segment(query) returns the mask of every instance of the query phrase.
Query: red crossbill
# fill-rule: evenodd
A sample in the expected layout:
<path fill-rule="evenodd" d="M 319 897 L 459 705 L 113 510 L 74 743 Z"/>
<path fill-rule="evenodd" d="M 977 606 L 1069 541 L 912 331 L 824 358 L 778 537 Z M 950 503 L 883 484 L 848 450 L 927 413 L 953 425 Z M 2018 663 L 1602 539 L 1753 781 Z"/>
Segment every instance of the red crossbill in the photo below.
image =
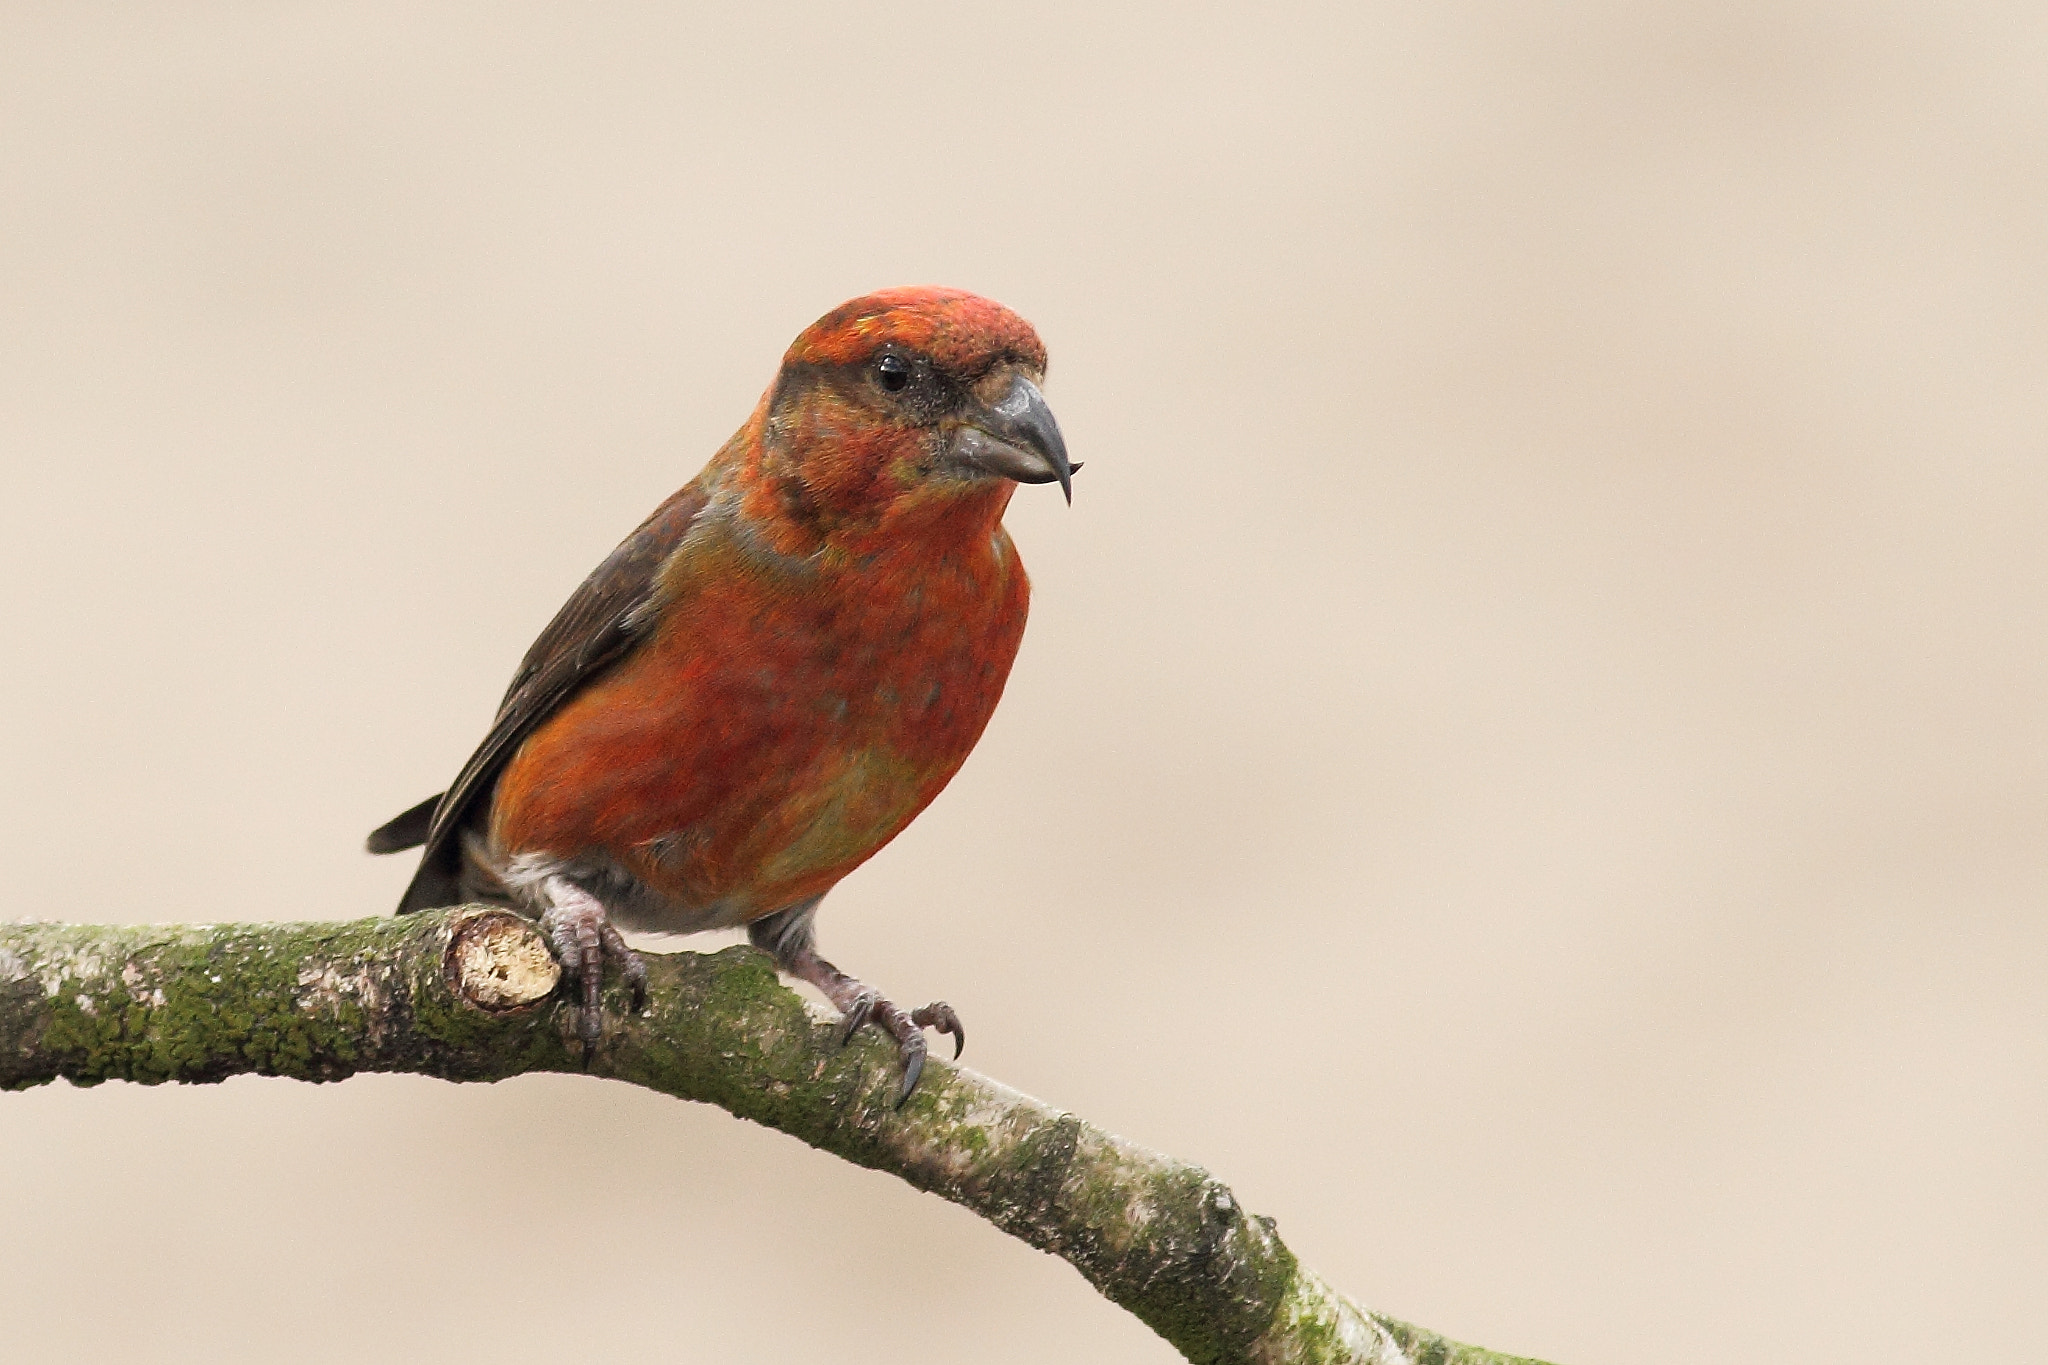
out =
<path fill-rule="evenodd" d="M 819 988 L 842 1013 L 842 1039 L 872 1021 L 898 1042 L 906 1099 L 924 1066 L 924 1027 L 965 1039 L 958 1016 L 943 1002 L 906 1012 L 817 955 L 813 923 L 822 896 L 898 834 L 947 785 L 982 733 L 998 701 L 1025 627 L 1029 583 L 1001 519 L 1017 482 L 1069 484 L 1074 469 L 1039 387 L 1047 357 L 1034 329 L 1008 309 L 965 292 L 916 287 L 853 299 L 801 333 L 748 420 L 691 482 L 666 501 L 589 576 L 526 653 L 487 735 L 447 791 L 394 818 L 368 838 L 373 853 L 425 845 L 399 912 L 480 900 L 532 911 L 581 998 L 580 1033 L 587 1051 L 599 1038 L 603 963 L 613 960 L 638 994 L 646 973 L 618 929 L 672 934 L 743 925 L 784 971 Z"/>

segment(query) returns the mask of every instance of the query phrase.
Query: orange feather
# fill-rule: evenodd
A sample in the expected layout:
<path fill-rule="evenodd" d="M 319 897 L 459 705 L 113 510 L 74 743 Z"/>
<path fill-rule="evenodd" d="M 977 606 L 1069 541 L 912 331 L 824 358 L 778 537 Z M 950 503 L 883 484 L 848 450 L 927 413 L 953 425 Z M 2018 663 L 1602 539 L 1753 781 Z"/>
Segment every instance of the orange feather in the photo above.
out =
<path fill-rule="evenodd" d="M 612 912 L 626 926 L 659 931 L 741 923 L 821 894 L 895 837 L 947 784 L 979 738 L 999 699 L 1026 624 L 1029 583 L 1000 518 L 1016 485 L 1006 479 L 931 479 L 923 430 L 883 419 L 828 384 L 791 391 L 791 377 L 817 365 L 853 366 L 887 343 L 930 356 L 967 380 L 1004 360 L 1042 367 L 1044 351 L 1021 318 L 974 296 L 934 290 L 873 295 L 829 314 L 792 346 L 784 370 L 748 423 L 692 485 L 707 504 L 658 571 L 655 620 L 644 641 L 624 660 L 574 693 L 525 740 L 497 778 L 487 842 L 500 866 L 520 857 L 610 862 L 654 894 Z"/>

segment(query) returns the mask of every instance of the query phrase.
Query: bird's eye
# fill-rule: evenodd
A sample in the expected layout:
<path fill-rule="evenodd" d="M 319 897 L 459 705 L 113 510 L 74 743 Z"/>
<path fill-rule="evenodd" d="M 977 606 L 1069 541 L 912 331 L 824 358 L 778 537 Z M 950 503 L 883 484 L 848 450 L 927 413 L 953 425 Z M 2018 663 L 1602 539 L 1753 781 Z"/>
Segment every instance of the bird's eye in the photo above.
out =
<path fill-rule="evenodd" d="M 901 392 L 908 386 L 912 377 L 912 366 L 900 356 L 889 354 L 881 357 L 875 362 L 875 370 L 880 384 L 885 391 L 893 393 Z"/>

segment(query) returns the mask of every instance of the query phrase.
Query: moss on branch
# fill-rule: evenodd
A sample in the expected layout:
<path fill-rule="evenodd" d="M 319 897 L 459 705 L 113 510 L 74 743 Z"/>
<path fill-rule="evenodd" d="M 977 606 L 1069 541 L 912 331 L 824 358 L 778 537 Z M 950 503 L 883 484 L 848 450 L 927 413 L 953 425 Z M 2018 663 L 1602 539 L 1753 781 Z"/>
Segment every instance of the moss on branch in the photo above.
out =
<path fill-rule="evenodd" d="M 1104 1295 L 1138 1316 L 1192 1361 L 1298 1365 L 1375 1362 L 1427 1365 L 1511 1365 L 1517 1358 L 1466 1346 L 1359 1307 L 1297 1263 L 1268 1220 L 1251 1214 L 1207 1171 L 1134 1145 L 973 1072 L 933 1059 L 909 1104 L 896 1110 L 897 1055 L 870 1030 L 838 1049 L 833 1024 L 780 983 L 768 957 L 752 949 L 649 955 L 649 1002 L 640 1014 L 626 1014 L 623 993 L 607 994 L 606 1035 L 587 1067 L 545 949 L 526 922 L 497 909 L 468 907 L 395 919 L 198 926 L 0 925 L 0 1089 L 18 1089 L 51 1081 L 208 1082 L 243 1073 L 331 1082 L 364 1071 L 407 1072 L 458 1080 L 495 1080 L 530 1071 L 589 1071 L 722 1108 L 939 1195 L 1073 1265 Z"/>

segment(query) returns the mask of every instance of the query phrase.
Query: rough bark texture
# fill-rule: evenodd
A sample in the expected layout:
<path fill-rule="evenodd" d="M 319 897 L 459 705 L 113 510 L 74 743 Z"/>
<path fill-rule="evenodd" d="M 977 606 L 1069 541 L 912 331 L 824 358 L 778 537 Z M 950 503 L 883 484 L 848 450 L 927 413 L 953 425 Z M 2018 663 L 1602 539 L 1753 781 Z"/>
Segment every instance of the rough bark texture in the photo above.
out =
<path fill-rule="evenodd" d="M 405 1071 L 456 1080 L 494 1080 L 530 1071 L 588 1071 L 723 1108 L 958 1203 L 1024 1241 L 1071 1263 L 1104 1295 L 1135 1314 L 1194 1362 L 1510 1365 L 1518 1359 L 1470 1347 L 1359 1307 L 1297 1263 L 1273 1229 L 1204 1170 L 1137 1146 L 968 1070 L 933 1060 L 908 1105 L 895 1110 L 896 1052 L 870 1031 L 837 1049 L 832 1022 L 781 985 L 767 956 L 749 948 L 647 956 L 651 985 L 645 1011 L 625 1016 L 622 993 L 607 994 L 606 1036 L 587 1068 L 556 987 L 560 973 L 529 925 L 501 910 L 471 908 L 354 922 L 164 926 L 0 925 L 0 1089 L 55 1081 L 209 1082 L 245 1072 L 327 1082 L 363 1071 Z"/>

